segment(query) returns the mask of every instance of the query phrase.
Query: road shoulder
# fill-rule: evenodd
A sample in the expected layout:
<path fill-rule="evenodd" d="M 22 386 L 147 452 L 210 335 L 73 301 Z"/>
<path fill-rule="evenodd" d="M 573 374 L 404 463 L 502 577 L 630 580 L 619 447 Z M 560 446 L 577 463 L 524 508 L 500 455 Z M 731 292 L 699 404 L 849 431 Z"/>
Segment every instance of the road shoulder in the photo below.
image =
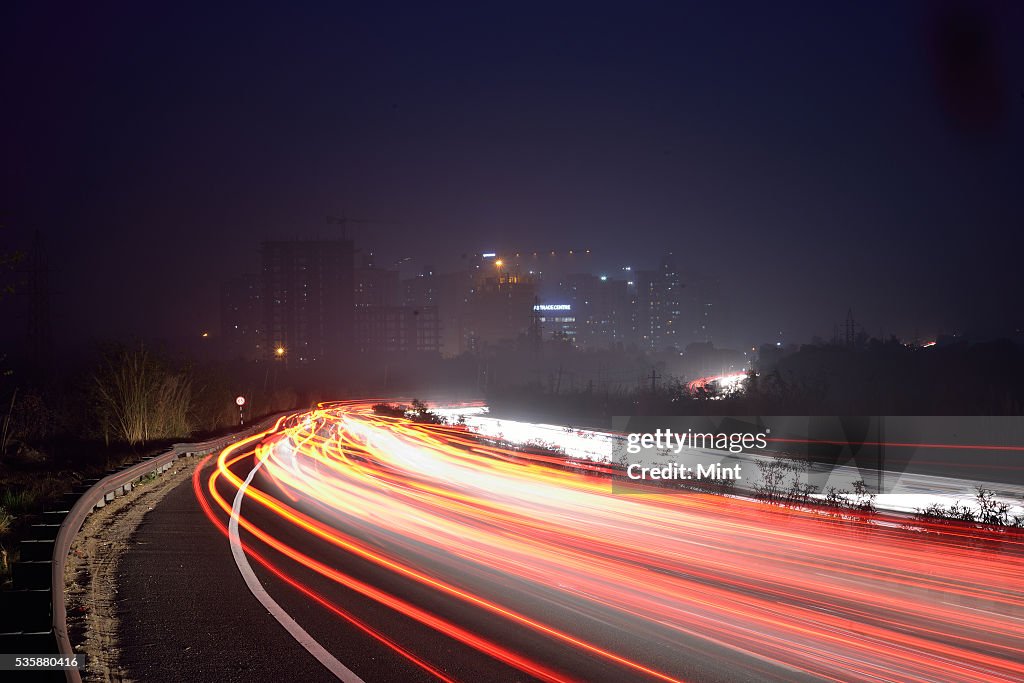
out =
<path fill-rule="evenodd" d="M 65 572 L 65 589 L 69 634 L 76 650 L 87 654 L 88 668 L 82 677 L 87 681 L 117 681 L 130 680 L 120 663 L 118 604 L 118 579 L 123 556 L 132 544 L 132 537 L 146 516 L 168 493 L 189 480 L 200 460 L 196 457 L 176 460 L 170 471 L 136 485 L 129 494 L 121 496 L 89 515 L 71 546 Z"/>

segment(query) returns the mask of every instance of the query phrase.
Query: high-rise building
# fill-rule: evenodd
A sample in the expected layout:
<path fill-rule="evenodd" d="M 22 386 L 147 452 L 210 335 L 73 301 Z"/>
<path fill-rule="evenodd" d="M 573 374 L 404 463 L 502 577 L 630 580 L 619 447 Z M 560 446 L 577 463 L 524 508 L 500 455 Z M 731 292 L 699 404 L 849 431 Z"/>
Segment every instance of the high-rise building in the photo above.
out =
<path fill-rule="evenodd" d="M 359 353 L 367 355 L 418 353 L 437 353 L 439 348 L 437 308 L 432 306 L 419 308 L 404 306 L 388 306 L 376 307 L 369 306 L 357 308 L 355 312 L 356 349 Z"/>
<path fill-rule="evenodd" d="M 516 341 L 520 336 L 528 334 L 534 323 L 533 307 L 536 297 L 535 284 L 531 277 L 506 271 L 496 263 L 495 274 L 483 274 L 470 293 L 467 305 L 467 313 L 464 326 L 467 351 L 481 351 L 487 347 L 510 344 Z"/>
<path fill-rule="evenodd" d="M 440 345 L 443 355 L 450 357 L 457 356 L 471 350 L 470 337 L 467 331 L 470 312 L 470 298 L 475 288 L 476 276 L 478 272 L 474 267 L 453 272 L 436 275 L 437 283 L 433 289 L 439 314 L 439 325 Z"/>
<path fill-rule="evenodd" d="M 221 288 L 221 329 L 220 340 L 224 357 L 231 360 L 255 360 L 262 357 L 264 344 L 261 321 L 264 313 L 262 303 L 262 287 L 259 276 L 250 274 L 223 281 Z"/>
<path fill-rule="evenodd" d="M 374 267 L 371 263 L 364 263 L 364 267 L 357 269 L 355 276 L 355 347 L 357 352 L 366 355 L 418 353 L 437 353 L 440 349 L 438 310 L 431 293 L 429 268 L 423 276 L 400 282 L 399 272 Z"/>
<path fill-rule="evenodd" d="M 661 351 L 672 348 L 679 348 L 686 342 L 681 326 L 681 295 L 682 285 L 673 256 L 670 252 L 662 260 L 658 269 L 638 271 L 636 275 L 636 322 L 638 339 L 644 347 L 653 351 Z"/>
<path fill-rule="evenodd" d="M 371 265 L 357 268 L 354 274 L 354 303 L 357 308 L 395 306 L 400 305 L 402 298 L 402 290 L 398 271 L 378 268 Z"/>
<path fill-rule="evenodd" d="M 572 305 L 577 327 L 576 342 L 580 347 L 589 349 L 610 348 L 631 341 L 633 326 L 629 286 L 627 281 L 586 273 L 568 275 L 564 281 L 564 289 Z"/>
<path fill-rule="evenodd" d="M 572 308 L 572 304 L 567 303 L 559 304 L 544 304 L 538 303 L 533 306 L 535 324 L 541 340 L 551 340 L 564 342 L 577 345 L 577 321 Z"/>
<path fill-rule="evenodd" d="M 441 320 L 440 302 L 442 298 L 441 280 L 434 272 L 432 267 L 426 265 L 420 274 L 403 282 L 404 306 L 412 311 L 415 320 L 416 340 L 416 349 L 423 351 L 440 352 L 445 351 L 443 336 L 444 325 Z"/>
<path fill-rule="evenodd" d="M 419 308 L 438 305 L 439 291 L 439 279 L 430 266 L 425 266 L 420 274 L 402 281 L 403 305 L 414 308 Z"/>
<path fill-rule="evenodd" d="M 691 331 L 691 341 L 698 342 L 713 343 L 719 346 L 726 346 L 737 343 L 732 331 L 729 301 L 723 292 L 721 280 L 715 277 L 693 278 L 688 284 L 687 295 L 684 299 L 684 316 Z"/>
<path fill-rule="evenodd" d="M 304 364 L 342 359 L 351 347 L 354 310 L 354 287 L 353 244 L 348 240 L 269 241 L 262 244 L 264 326 L 266 343 L 264 351 L 265 357 L 281 359 L 289 363 Z"/>

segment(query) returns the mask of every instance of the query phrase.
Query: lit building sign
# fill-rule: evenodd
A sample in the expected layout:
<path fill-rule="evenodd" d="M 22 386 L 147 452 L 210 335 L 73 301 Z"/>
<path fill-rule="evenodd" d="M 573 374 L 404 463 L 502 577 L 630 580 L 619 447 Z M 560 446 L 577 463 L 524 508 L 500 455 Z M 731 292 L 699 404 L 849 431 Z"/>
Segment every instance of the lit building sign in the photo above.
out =
<path fill-rule="evenodd" d="M 496 253 L 490 252 L 481 254 L 482 259 L 483 258 L 492 258 L 496 257 Z"/>
<path fill-rule="evenodd" d="M 537 304 L 533 306 L 533 310 L 538 311 L 571 311 L 571 304 Z"/>

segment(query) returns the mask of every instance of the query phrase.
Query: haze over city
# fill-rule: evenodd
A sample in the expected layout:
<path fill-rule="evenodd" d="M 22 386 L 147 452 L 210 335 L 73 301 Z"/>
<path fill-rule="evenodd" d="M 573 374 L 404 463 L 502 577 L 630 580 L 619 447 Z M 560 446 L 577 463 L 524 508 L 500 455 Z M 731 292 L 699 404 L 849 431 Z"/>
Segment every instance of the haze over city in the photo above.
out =
<path fill-rule="evenodd" d="M 278 7 L 203 8 L 202 19 L 183 5 L 171 10 L 128 4 L 84 8 L 15 3 L 5 8 L 2 217 L 5 241 L 24 246 L 37 228 L 46 240 L 55 296 L 52 305 L 58 341 L 131 335 L 169 337 L 218 326 L 218 285 L 223 276 L 256 269 L 260 240 L 338 236 L 329 214 L 378 222 L 352 225 L 357 244 L 390 263 L 409 256 L 406 273 L 457 266 L 462 253 L 592 248 L 596 270 L 655 266 L 665 250 L 676 253 L 682 279 L 719 278 L 745 340 L 828 336 L 850 307 L 871 334 L 907 338 L 982 329 L 1003 333 L 1017 325 L 1005 299 L 1022 285 L 1016 261 L 1024 210 L 1018 199 L 1024 144 L 1023 49 L 1018 39 L 1022 9 L 1014 3 L 907 3 L 809 4 L 663 5 L 627 10 L 568 3 L 543 9 L 335 7 L 316 13 Z"/>

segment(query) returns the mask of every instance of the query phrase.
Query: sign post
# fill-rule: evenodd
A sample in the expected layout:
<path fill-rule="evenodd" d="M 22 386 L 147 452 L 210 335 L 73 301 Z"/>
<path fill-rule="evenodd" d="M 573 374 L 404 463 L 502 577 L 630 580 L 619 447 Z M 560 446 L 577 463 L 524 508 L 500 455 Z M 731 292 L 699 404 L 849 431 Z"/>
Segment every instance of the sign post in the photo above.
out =
<path fill-rule="evenodd" d="M 235 402 L 239 409 L 239 415 L 240 425 L 244 426 L 243 407 L 245 405 L 246 399 L 241 395 L 235 398 Z"/>

